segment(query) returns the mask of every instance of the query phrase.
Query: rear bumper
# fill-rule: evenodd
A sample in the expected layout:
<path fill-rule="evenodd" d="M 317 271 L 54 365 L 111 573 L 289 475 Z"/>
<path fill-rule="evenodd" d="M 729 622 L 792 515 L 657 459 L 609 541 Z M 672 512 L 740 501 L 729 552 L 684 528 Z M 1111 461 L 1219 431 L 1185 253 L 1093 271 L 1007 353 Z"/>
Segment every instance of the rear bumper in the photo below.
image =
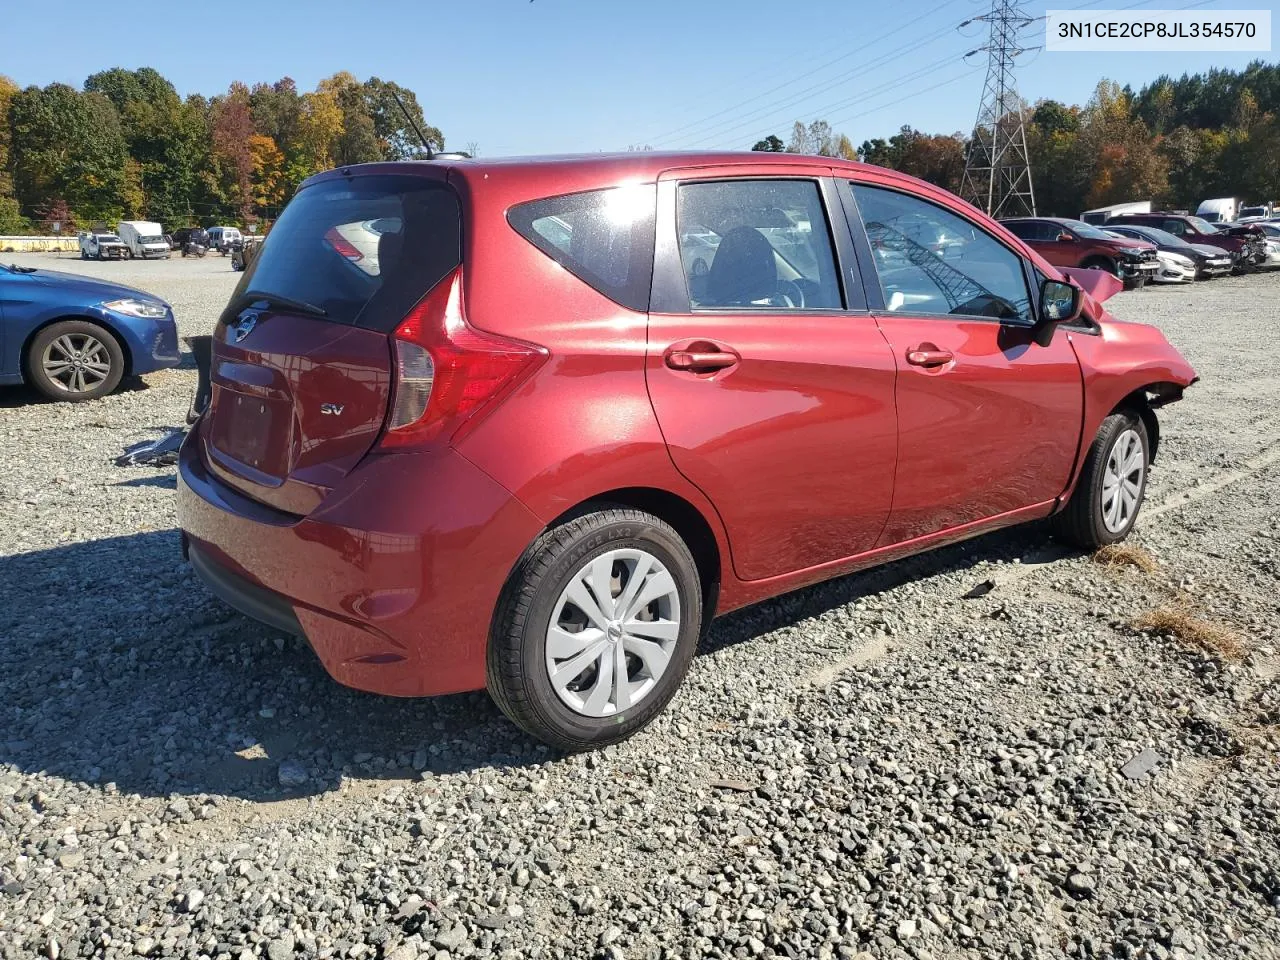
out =
<path fill-rule="evenodd" d="M 201 579 L 220 600 L 245 615 L 275 629 L 291 635 L 302 636 L 303 631 L 293 607 L 287 599 L 256 585 L 217 563 L 207 556 L 202 548 L 191 545 L 184 536 L 184 555 Z"/>
<path fill-rule="evenodd" d="M 275 511 L 243 496 L 214 478 L 198 459 L 198 424 L 184 445 L 179 461 L 178 514 L 193 567 L 214 593 L 231 606 L 276 629 L 305 636 L 329 674 L 342 685 L 390 696 L 426 696 L 484 688 L 489 625 L 502 587 L 517 559 L 542 528 L 536 518 L 484 473 L 454 451 L 369 457 L 350 473 L 309 516 L 301 518 Z"/>

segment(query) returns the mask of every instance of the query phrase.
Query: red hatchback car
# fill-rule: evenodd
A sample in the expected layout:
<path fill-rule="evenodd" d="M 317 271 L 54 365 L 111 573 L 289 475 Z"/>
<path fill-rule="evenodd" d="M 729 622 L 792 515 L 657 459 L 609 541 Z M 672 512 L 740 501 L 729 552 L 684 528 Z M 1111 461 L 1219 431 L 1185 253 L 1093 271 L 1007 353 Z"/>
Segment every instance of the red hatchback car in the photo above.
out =
<path fill-rule="evenodd" d="M 883 169 L 819 157 L 631 154 L 621 156 L 377 164 L 330 171 L 304 183 L 239 284 L 214 334 L 209 394 L 180 454 L 179 514 L 187 557 L 217 596 L 263 622 L 305 637 L 339 683 L 401 697 L 488 689 L 509 717 L 533 735 L 569 751 L 620 740 L 645 725 L 672 697 L 712 616 L 825 579 L 1020 522 L 1055 516 L 1059 534 L 1084 547 L 1120 540 L 1133 528 L 1159 438 L 1154 408 L 1179 398 L 1195 373 L 1156 328 L 1114 320 L 1086 290 L 1117 281 L 1085 270 L 1072 283 L 1001 226 L 943 190 Z"/>

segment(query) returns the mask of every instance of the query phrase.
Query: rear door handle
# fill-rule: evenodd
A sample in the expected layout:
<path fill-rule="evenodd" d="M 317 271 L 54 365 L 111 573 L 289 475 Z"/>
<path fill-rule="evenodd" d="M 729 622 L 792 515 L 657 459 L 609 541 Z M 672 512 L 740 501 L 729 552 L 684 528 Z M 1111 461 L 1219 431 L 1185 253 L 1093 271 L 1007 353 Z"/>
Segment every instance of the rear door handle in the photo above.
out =
<path fill-rule="evenodd" d="M 726 369 L 739 363 L 739 356 L 730 349 L 722 349 L 710 344 L 696 344 L 702 349 L 684 348 L 672 348 L 667 351 L 664 358 L 666 365 L 673 370 L 698 373 Z"/>
<path fill-rule="evenodd" d="M 952 361 L 954 357 L 952 352 L 940 349 L 930 344 L 923 344 L 909 350 L 906 354 L 906 361 L 910 364 L 923 367 L 936 367 L 944 365 Z"/>

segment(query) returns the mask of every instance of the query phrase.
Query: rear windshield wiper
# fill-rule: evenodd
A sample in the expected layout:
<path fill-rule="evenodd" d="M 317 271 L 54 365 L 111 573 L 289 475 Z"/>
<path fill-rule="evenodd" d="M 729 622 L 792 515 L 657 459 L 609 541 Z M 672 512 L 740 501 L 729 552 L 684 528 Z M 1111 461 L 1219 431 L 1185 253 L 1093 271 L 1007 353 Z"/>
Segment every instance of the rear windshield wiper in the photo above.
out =
<path fill-rule="evenodd" d="M 309 302 L 263 291 L 246 291 L 241 297 L 241 301 L 249 301 L 251 306 L 274 306 L 318 317 L 327 317 L 328 313 L 325 309 Z"/>

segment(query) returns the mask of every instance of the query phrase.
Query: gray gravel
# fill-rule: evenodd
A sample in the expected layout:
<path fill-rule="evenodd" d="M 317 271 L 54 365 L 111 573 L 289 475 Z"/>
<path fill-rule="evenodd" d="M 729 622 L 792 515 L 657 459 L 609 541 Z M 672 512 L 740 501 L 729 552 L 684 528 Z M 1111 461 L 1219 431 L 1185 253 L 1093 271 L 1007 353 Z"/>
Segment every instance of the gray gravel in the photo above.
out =
<path fill-rule="evenodd" d="M 1271 344 L 1280 326 L 1280 275 L 1120 295 L 1115 313 L 1160 324 L 1204 378 L 1165 418 L 1162 452 L 1135 540 L 1159 562 L 1155 573 L 1110 568 L 1059 549 L 1038 526 L 1005 533 L 791 595 L 720 621 L 672 708 L 639 738 L 591 756 L 558 759 L 516 732 L 481 693 L 419 702 L 368 697 L 333 685 L 301 642 L 282 638 L 221 607 L 179 562 L 170 470 L 110 466 L 120 447 L 181 421 L 196 380 L 190 368 L 148 376 L 126 392 L 86 406 L 46 405 L 24 391 L 0 391 L 0 950 L 0 956 L 269 958 L 648 957 L 1280 957 L 1280 385 Z M 209 331 L 235 280 L 225 259 L 59 266 L 123 279 L 173 301 L 184 334 Z M 1234 661 L 1130 624 L 1142 612 L 1177 605 L 1237 632 L 1245 655 Z M 988 578 L 997 588 L 972 601 L 959 597 Z"/>

